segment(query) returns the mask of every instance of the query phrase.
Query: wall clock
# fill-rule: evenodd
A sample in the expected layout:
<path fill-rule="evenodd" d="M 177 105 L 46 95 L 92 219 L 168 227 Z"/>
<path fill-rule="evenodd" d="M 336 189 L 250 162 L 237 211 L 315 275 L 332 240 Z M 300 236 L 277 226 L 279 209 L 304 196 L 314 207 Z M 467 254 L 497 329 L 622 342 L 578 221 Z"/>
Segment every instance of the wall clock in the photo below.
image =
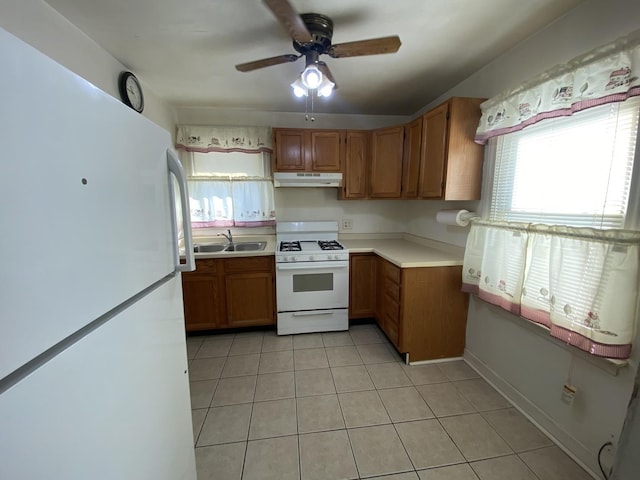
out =
<path fill-rule="evenodd" d="M 120 74 L 118 83 L 120 95 L 124 103 L 136 111 L 140 113 L 144 110 L 144 100 L 141 86 L 138 80 L 132 72 L 125 71 Z"/>

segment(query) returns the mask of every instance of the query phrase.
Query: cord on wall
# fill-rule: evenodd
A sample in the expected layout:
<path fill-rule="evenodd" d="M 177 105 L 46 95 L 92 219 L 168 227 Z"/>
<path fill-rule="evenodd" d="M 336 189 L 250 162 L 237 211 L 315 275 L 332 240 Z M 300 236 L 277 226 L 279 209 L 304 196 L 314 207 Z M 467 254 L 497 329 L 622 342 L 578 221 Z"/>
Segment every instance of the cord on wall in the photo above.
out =
<path fill-rule="evenodd" d="M 604 469 L 602 465 L 601 458 L 602 453 L 607 446 L 613 446 L 613 442 L 609 441 L 605 443 L 604 443 L 600 448 L 597 455 L 597 459 L 599 467 L 605 480 L 609 480 L 613 467 L 610 467 L 608 475 L 604 470 Z"/>

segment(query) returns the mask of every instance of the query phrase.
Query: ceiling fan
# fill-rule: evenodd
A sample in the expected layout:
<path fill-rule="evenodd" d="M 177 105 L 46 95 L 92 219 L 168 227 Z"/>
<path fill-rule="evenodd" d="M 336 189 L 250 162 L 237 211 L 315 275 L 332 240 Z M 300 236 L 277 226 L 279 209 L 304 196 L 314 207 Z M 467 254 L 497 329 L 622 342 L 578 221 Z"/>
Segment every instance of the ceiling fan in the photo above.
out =
<path fill-rule="evenodd" d="M 325 62 L 319 60 L 320 55 L 326 54 L 333 58 L 340 58 L 390 53 L 395 53 L 400 48 L 401 42 L 397 35 L 332 45 L 333 21 L 328 16 L 317 13 L 310 13 L 298 14 L 288 0 L 262 0 L 293 39 L 293 47 L 299 54 L 286 54 L 240 64 L 235 67 L 238 71 L 244 72 L 295 61 L 302 57 L 306 60 L 305 71 L 302 75 L 301 80 L 308 87 L 305 82 L 305 74 L 308 70 L 321 72 L 320 81 L 323 75 L 333 84 L 333 88 L 337 88 L 335 80 Z M 310 77 L 313 83 L 314 78 Z"/>

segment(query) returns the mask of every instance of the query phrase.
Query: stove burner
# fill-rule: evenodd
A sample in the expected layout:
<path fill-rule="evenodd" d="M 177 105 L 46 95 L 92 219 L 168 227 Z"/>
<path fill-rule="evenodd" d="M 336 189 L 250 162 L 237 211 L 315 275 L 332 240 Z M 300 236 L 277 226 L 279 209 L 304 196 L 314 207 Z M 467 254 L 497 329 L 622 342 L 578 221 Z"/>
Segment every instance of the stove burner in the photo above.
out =
<path fill-rule="evenodd" d="M 280 244 L 280 251 L 289 252 L 298 251 L 302 251 L 301 246 L 299 241 L 291 241 L 287 242 L 283 240 Z"/>
<path fill-rule="evenodd" d="M 321 250 L 341 250 L 344 248 L 339 242 L 335 240 L 325 241 L 320 240 L 319 242 L 318 240 L 318 245 L 320 246 Z"/>

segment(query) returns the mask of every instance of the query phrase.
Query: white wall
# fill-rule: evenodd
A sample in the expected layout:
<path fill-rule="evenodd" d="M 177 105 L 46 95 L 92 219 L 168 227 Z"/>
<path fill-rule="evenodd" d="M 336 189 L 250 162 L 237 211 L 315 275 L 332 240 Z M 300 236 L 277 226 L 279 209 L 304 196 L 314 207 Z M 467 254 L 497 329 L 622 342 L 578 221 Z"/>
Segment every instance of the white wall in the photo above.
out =
<path fill-rule="evenodd" d="M 119 98 L 118 81 L 119 72 L 130 69 L 120 63 L 111 55 L 42 0 L 1 0 L 0 5 L 0 26 L 95 85 L 112 96 Z M 172 107 L 152 92 L 145 84 L 143 74 L 134 72 L 141 82 L 143 88 L 145 103 L 144 115 L 174 135 L 175 113 Z"/>
<path fill-rule="evenodd" d="M 392 200 L 368 201 L 337 201 L 337 188 L 276 188 L 276 197 L 277 219 L 283 221 L 308 220 L 333 220 L 352 219 L 353 230 L 340 231 L 344 233 L 391 233 L 404 231 L 406 219 L 404 212 L 397 202 Z"/>
<path fill-rule="evenodd" d="M 178 124 L 205 125 L 235 125 L 266 126 L 286 128 L 355 129 L 371 129 L 407 123 L 409 117 L 404 116 L 331 114 L 316 114 L 313 122 L 305 120 L 304 107 L 299 113 L 256 111 L 252 110 L 208 107 L 176 107 Z"/>
<path fill-rule="evenodd" d="M 584 355 L 555 341 L 519 318 L 476 299 L 471 299 L 468 318 L 466 358 L 506 392 L 520 407 L 564 444 L 578 459 L 594 472 L 599 472 L 595 457 L 599 448 L 607 440 L 616 441 L 623 423 L 636 369 L 640 355 L 636 347 L 630 366 L 620 370 L 616 376 L 609 371 L 596 366 Z M 607 43 L 640 27 L 640 3 L 636 0 L 587 0 L 544 30 L 534 35 L 447 92 L 421 111 L 426 111 L 452 95 L 463 96 L 490 97 L 506 89 L 513 88 L 523 81 L 600 45 Z M 560 399 L 561 389 L 571 371 L 571 382 L 579 389 L 572 407 L 562 403 Z M 430 234 L 434 227 L 426 220 Z"/>

